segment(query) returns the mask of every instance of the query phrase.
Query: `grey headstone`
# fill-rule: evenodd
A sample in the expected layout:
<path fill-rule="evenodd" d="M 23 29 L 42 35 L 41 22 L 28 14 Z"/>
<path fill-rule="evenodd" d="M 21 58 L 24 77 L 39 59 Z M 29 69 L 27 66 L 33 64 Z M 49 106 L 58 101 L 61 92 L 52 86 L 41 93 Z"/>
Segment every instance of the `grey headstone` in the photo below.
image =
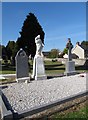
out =
<path fill-rule="evenodd" d="M 22 49 L 20 49 L 17 53 L 16 58 L 15 56 L 16 64 L 16 78 L 17 82 L 20 82 L 28 80 L 29 82 L 29 75 L 28 62 L 28 58 L 24 50 Z"/>

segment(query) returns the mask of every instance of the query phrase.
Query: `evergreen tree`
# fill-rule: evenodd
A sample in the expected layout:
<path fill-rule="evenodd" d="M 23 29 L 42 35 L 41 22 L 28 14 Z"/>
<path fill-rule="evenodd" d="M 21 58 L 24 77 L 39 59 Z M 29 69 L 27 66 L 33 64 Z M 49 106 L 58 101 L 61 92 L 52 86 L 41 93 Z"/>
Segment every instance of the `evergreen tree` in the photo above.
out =
<path fill-rule="evenodd" d="M 30 54 L 33 58 L 34 56 L 36 51 L 35 38 L 36 36 L 40 34 L 41 39 L 44 44 L 44 34 L 45 34 L 37 19 L 33 13 L 29 13 L 29 15 L 27 15 L 27 17 L 23 24 L 22 30 L 21 30 L 20 34 L 21 36 L 17 39 L 17 43 L 19 47 L 19 48 L 23 48 L 29 57 Z"/>
<path fill-rule="evenodd" d="M 7 58 L 7 51 L 5 46 L 4 45 L 0 45 L 1 47 L 1 55 L 3 60 L 6 60 Z"/>
<path fill-rule="evenodd" d="M 88 41 L 82 41 L 81 44 L 82 47 L 86 50 L 88 50 Z"/>
<path fill-rule="evenodd" d="M 7 55 L 9 60 L 11 60 L 11 56 L 12 58 L 14 54 L 15 42 L 16 41 L 9 41 L 6 47 Z"/>
<path fill-rule="evenodd" d="M 85 51 L 85 57 L 88 58 L 88 39 L 87 41 L 83 41 L 81 42 L 81 46 Z"/>

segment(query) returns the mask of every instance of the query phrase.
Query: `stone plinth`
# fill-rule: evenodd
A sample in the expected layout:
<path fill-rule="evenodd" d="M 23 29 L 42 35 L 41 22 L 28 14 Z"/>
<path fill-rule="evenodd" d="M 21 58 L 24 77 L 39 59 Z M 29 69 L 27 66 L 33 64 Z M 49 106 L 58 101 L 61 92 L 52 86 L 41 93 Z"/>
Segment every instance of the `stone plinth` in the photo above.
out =
<path fill-rule="evenodd" d="M 47 77 L 45 73 L 45 69 L 44 64 L 43 56 L 41 56 L 35 55 L 34 59 L 33 68 L 33 73 L 32 77 L 36 80 L 43 80 L 47 79 Z"/>
<path fill-rule="evenodd" d="M 66 71 L 64 72 L 65 76 L 66 74 L 67 76 L 76 74 L 75 67 L 75 62 L 73 61 L 67 61 L 66 64 Z"/>

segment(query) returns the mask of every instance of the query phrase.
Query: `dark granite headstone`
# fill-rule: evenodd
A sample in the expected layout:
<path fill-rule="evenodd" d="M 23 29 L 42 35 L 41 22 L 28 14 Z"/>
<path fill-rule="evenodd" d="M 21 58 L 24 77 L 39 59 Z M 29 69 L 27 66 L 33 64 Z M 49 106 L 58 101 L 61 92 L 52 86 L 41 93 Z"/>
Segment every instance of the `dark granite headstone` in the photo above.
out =
<path fill-rule="evenodd" d="M 15 56 L 16 64 L 16 80 L 17 82 L 21 82 L 24 81 L 29 80 L 29 75 L 28 62 L 28 58 L 24 50 L 22 49 L 20 49 L 17 53 L 16 58 Z"/>

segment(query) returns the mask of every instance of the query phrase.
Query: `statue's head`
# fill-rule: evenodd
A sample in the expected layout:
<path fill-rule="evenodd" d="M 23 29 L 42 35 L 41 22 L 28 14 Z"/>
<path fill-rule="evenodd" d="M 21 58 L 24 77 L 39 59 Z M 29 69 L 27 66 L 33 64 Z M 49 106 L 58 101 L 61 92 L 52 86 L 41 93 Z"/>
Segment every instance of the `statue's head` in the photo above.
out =
<path fill-rule="evenodd" d="M 40 35 L 36 35 L 38 36 L 34 38 L 37 39 L 35 40 L 40 39 Z"/>

